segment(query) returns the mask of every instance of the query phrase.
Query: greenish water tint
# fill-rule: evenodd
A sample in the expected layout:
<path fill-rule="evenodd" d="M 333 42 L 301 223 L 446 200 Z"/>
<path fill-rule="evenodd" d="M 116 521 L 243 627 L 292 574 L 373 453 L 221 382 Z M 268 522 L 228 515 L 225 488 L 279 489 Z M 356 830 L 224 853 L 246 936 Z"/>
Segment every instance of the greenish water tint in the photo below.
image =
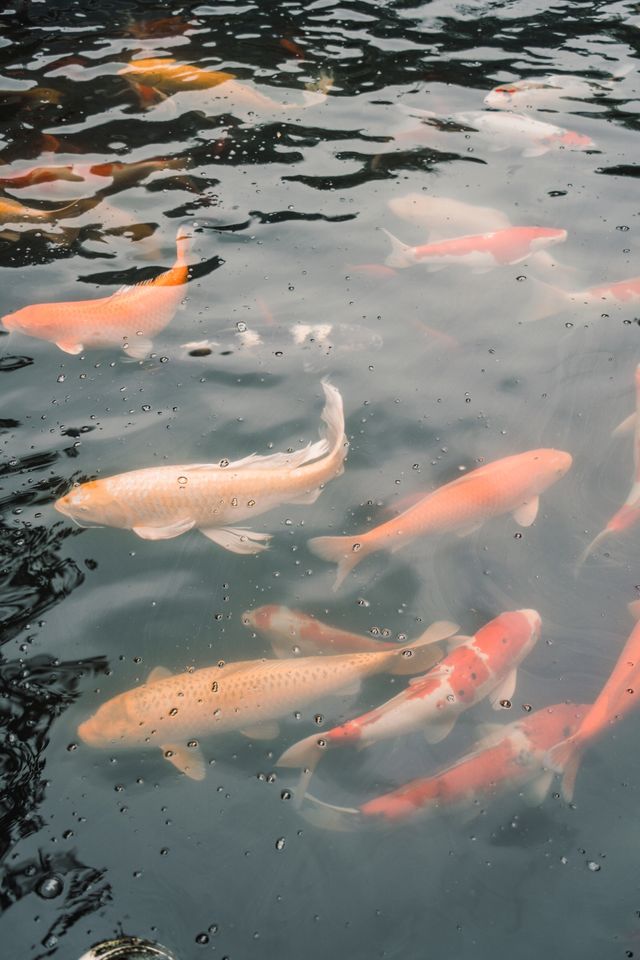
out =
<path fill-rule="evenodd" d="M 419 734 L 333 755 L 318 770 L 312 790 L 325 801 L 350 807 L 435 771 L 472 748 L 482 721 L 508 722 L 551 703 L 593 701 L 611 671 L 632 625 L 626 604 L 639 595 L 635 531 L 602 543 L 575 577 L 578 555 L 625 499 L 633 473 L 632 442 L 610 433 L 635 407 L 634 370 L 640 359 L 638 302 L 560 300 L 553 290 L 576 291 L 637 276 L 640 13 L 636 3 L 432 2 L 143 3 L 30 1 L 0 12 L 0 179 L 35 166 L 81 166 L 84 178 L 3 189 L 3 197 L 48 210 L 92 195 L 96 203 L 61 221 L 0 223 L 1 315 L 38 302 L 98 297 L 157 274 L 173 263 L 177 226 L 193 221 L 192 270 L 179 311 L 142 362 L 112 348 L 67 355 L 51 343 L 15 332 L 0 337 L 2 558 L 0 700 L 2 796 L 0 822 L 2 956 L 73 959 L 123 931 L 165 945 L 179 958 L 419 958 L 633 957 L 640 949 L 636 820 L 640 781 L 633 714 L 591 747 L 582 764 L 573 805 L 562 800 L 556 783 L 540 807 L 511 791 L 482 806 L 473 820 L 450 814 L 374 831 L 335 833 L 310 825 L 294 808 L 297 773 L 275 766 L 281 751 L 306 735 L 369 710 L 398 691 L 398 678 L 372 677 L 358 693 L 304 706 L 271 742 L 228 733 L 201 742 L 209 767 L 204 783 L 182 777 L 157 751 L 95 751 L 78 740 L 77 727 L 107 699 L 140 683 L 159 665 L 174 671 L 272 655 L 270 645 L 241 624 L 244 611 L 269 603 L 287 605 L 359 634 L 417 635 L 431 621 L 450 618 L 469 634 L 505 609 L 536 608 L 543 618 L 542 640 L 523 664 L 511 706 L 496 715 L 485 702 L 463 716 L 449 738 L 430 747 Z M 289 449 L 317 438 L 325 375 L 343 394 L 350 447 L 346 468 L 311 506 L 283 506 L 256 519 L 255 529 L 274 534 L 269 551 L 251 558 L 227 553 L 194 531 L 165 542 L 143 541 L 127 530 L 77 528 L 51 506 L 73 483 L 145 466 L 209 462 Z M 406 496 L 449 482 L 466 469 L 538 446 L 570 451 L 572 471 L 544 495 L 536 524 L 522 531 L 510 517 L 496 518 L 468 538 L 417 539 L 399 554 L 368 557 L 334 594 L 334 570 L 307 550 L 309 537 L 369 529 Z M 568 239 L 551 250 L 556 266 L 528 260 L 477 274 L 467 268 L 387 270 L 388 230 L 410 245 L 427 242 L 427 230 L 392 213 L 389 203 L 414 192 L 491 208 L 512 223 L 565 229 Z M 535 157 L 464 121 L 495 85 L 565 73 L 605 85 L 602 90 L 540 104 L 527 115 L 592 139 L 588 150 L 561 144 Z M 146 104 L 119 72 L 132 59 L 156 56 L 230 73 L 279 103 L 301 105 L 284 115 L 188 93 Z M 144 176 L 111 180 L 88 167 L 155 158 L 172 161 Z M 328 96 L 312 104 L 306 87 L 325 74 L 334 77 Z"/>

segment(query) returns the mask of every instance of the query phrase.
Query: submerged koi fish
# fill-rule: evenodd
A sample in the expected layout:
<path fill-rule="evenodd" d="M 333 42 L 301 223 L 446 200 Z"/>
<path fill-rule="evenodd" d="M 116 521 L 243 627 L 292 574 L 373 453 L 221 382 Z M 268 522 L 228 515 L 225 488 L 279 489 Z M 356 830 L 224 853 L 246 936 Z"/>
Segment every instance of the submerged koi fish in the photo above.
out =
<path fill-rule="evenodd" d="M 307 817 L 315 824 L 334 829 L 348 829 L 368 823 L 401 823 L 451 810 L 471 811 L 476 805 L 509 791 L 522 790 L 531 802 L 541 804 L 548 793 L 554 774 L 544 767 L 548 750 L 574 733 L 590 706 L 563 703 L 542 709 L 508 725 L 501 725 L 475 744 L 472 751 L 433 776 L 415 779 L 395 790 L 366 802 L 355 808 L 342 808 L 323 803 L 307 795 L 313 805 Z"/>
<path fill-rule="evenodd" d="M 133 61 L 118 72 L 133 85 L 157 91 L 166 96 L 182 92 L 211 90 L 221 87 L 216 93 L 220 98 L 250 109 L 276 111 L 300 109 L 300 105 L 278 103 L 247 84 L 237 80 L 234 74 L 222 71 L 207 70 L 193 65 L 179 63 L 173 58 L 148 58 Z M 307 93 L 306 107 L 325 99 L 327 89 L 325 83 L 325 88 L 312 95 Z"/>
<path fill-rule="evenodd" d="M 151 280 L 124 287 L 107 297 L 87 300 L 47 303 L 28 306 L 1 318 L 5 329 L 54 342 L 65 353 L 78 354 L 87 348 L 115 345 L 127 351 L 129 355 L 138 358 L 146 356 L 152 348 L 151 338 L 162 330 L 171 322 L 184 295 L 183 287 L 188 278 L 187 256 L 190 233 L 186 226 L 180 226 L 176 236 L 177 255 L 173 267 Z"/>
<path fill-rule="evenodd" d="M 569 802 L 573 796 L 576 777 L 583 754 L 590 742 L 598 738 L 612 725 L 638 706 L 640 694 L 640 621 L 632 631 L 607 681 L 576 732 L 563 742 L 549 750 L 548 763 L 551 768 L 562 775 L 562 793 Z"/>
<path fill-rule="evenodd" d="M 91 198 L 80 200 L 75 200 L 62 207 L 46 210 L 26 206 L 18 201 L 5 197 L 0 197 L 0 223 L 37 222 L 49 222 L 61 219 L 66 219 L 80 215 L 98 204 L 99 199 Z"/>
<path fill-rule="evenodd" d="M 299 611 L 290 609 L 285 606 L 266 605 L 251 611 L 246 611 L 242 617 L 243 624 L 266 636 L 270 640 L 272 648 L 278 657 L 290 657 L 295 654 L 305 656 L 321 653 L 368 652 L 398 649 L 398 642 L 379 640 L 356 634 L 333 627 Z M 445 620 L 432 625 L 428 633 L 434 640 L 444 638 L 456 632 L 458 626 Z M 439 636 L 435 635 L 434 631 L 440 631 Z"/>
<path fill-rule="evenodd" d="M 632 419 L 634 430 L 634 475 L 633 482 L 626 499 L 621 508 L 611 517 L 603 530 L 591 541 L 582 554 L 578 562 L 578 569 L 599 543 L 611 534 L 628 530 L 640 520 L 640 364 L 636 367 L 635 376 L 636 398 L 636 413 Z M 625 426 L 630 420 L 626 420 L 621 427 Z"/>
<path fill-rule="evenodd" d="M 410 193 L 404 196 L 391 198 L 387 203 L 390 210 L 398 217 L 428 231 L 430 241 L 450 238 L 463 235 L 482 234 L 492 231 L 507 229 L 511 226 L 509 219 L 500 211 L 490 208 L 469 204 L 453 198 L 434 196 L 422 193 Z"/>
<path fill-rule="evenodd" d="M 38 166 L 0 177 L 0 186 L 12 189 L 21 189 L 39 184 L 61 180 L 68 181 L 82 181 L 83 177 L 75 172 L 72 165 L 58 165 L 56 166 Z"/>
<path fill-rule="evenodd" d="M 551 449 L 537 449 L 491 462 L 468 473 L 426 495 L 409 509 L 366 533 L 350 536 L 312 538 L 308 545 L 310 550 L 322 559 L 339 564 L 334 590 L 338 588 L 350 570 L 369 554 L 381 550 L 395 552 L 419 535 L 457 532 L 460 537 L 479 529 L 488 518 L 511 512 L 518 524 L 528 526 L 534 522 L 539 508 L 539 495 L 566 473 L 572 464 L 570 453 Z"/>
<path fill-rule="evenodd" d="M 403 243 L 383 228 L 383 232 L 390 238 L 392 251 L 385 261 L 386 265 L 395 268 L 402 268 L 424 263 L 432 270 L 451 265 L 463 265 L 471 267 L 474 273 L 483 273 L 495 267 L 516 264 L 532 256 L 538 251 L 566 240 L 567 232 L 561 229 L 534 227 L 512 227 L 487 233 L 452 238 L 413 247 Z"/>
<path fill-rule="evenodd" d="M 440 660 L 442 650 L 429 639 L 420 640 L 392 651 L 347 654 L 342 656 L 305 658 L 290 660 L 261 660 L 226 663 L 176 675 L 157 667 L 144 685 L 110 699 L 78 727 L 79 736 L 90 746 L 110 749 L 157 746 L 172 764 L 193 779 L 202 780 L 205 775 L 205 761 L 193 737 L 238 730 L 255 739 L 268 739 L 278 735 L 276 719 L 288 715 L 327 695 L 356 692 L 363 679 L 380 672 L 402 675 L 418 672 Z"/>
<path fill-rule="evenodd" d="M 633 305 L 640 302 L 640 276 L 628 279 L 602 284 L 579 291 L 566 291 L 539 280 L 532 280 L 534 287 L 539 289 L 540 295 L 527 316 L 523 318 L 527 321 L 544 319 L 568 309 L 605 303 L 623 309 L 628 305 Z"/>
<path fill-rule="evenodd" d="M 565 99 L 584 100 L 610 93 L 614 87 L 611 81 L 600 82 L 570 75 L 550 75 L 541 79 L 533 80 L 523 79 L 497 86 L 485 96 L 484 103 L 491 108 L 507 110 L 528 108 L 560 103 Z"/>
<path fill-rule="evenodd" d="M 278 766 L 303 768 L 311 773 L 327 749 L 351 743 L 360 747 L 421 729 L 428 743 L 438 743 L 449 734 L 461 714 L 488 696 L 496 710 L 502 702 L 513 697 L 517 678 L 517 667 L 539 639 L 541 626 L 540 616 L 535 610 L 519 610 L 501 614 L 479 630 L 475 637 L 459 638 L 461 642 L 433 669 L 424 675 L 413 679 L 405 690 L 380 706 L 335 728 L 307 737 L 291 747 L 279 758 Z"/>
<path fill-rule="evenodd" d="M 51 166 L 38 166 L 0 177 L 0 186 L 12 189 L 21 189 L 40 184 L 60 181 L 81 182 L 96 178 L 100 179 L 107 178 L 113 180 L 113 185 L 121 189 L 138 182 L 154 172 L 166 169 L 182 169 L 186 164 L 182 158 L 154 158 L 146 160 L 130 162 L 112 161 L 90 165 L 82 164 Z"/>
<path fill-rule="evenodd" d="M 344 433 L 344 418 L 342 398 L 338 390 L 328 382 L 322 382 L 326 404 L 321 416 L 326 428 L 326 436 L 296 452 L 263 455 L 253 454 L 230 464 L 226 459 L 216 463 L 156 467 L 132 471 L 82 484 L 54 503 L 56 510 L 83 524 L 87 522 L 131 530 L 143 539 L 156 540 L 171 539 L 196 527 L 212 541 L 235 553 L 252 554 L 264 550 L 271 535 L 237 527 L 238 523 L 286 503 L 311 504 L 318 498 L 327 482 L 342 473 L 348 446 Z"/>

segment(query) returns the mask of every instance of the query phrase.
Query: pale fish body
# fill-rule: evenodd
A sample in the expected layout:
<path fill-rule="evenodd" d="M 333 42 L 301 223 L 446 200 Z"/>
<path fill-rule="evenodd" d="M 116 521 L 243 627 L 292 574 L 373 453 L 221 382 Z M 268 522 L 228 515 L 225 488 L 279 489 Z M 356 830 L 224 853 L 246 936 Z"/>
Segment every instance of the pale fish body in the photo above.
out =
<path fill-rule="evenodd" d="M 175 766 L 196 780 L 205 776 L 204 760 L 193 738 L 237 730 L 259 739 L 277 736 L 277 727 L 271 721 L 298 711 L 310 703 L 331 694 L 356 691 L 363 678 L 384 671 L 396 674 L 415 673 L 436 662 L 441 656 L 440 648 L 429 637 L 391 651 L 358 653 L 329 657 L 313 657 L 288 660 L 261 660 L 224 664 L 174 675 L 160 667 L 154 670 L 146 683 L 109 700 L 77 729 L 82 740 L 91 746 L 111 749 L 158 746 Z"/>
<path fill-rule="evenodd" d="M 570 453 L 549 449 L 537 449 L 491 462 L 470 472 L 426 495 L 407 510 L 370 531 L 352 536 L 320 537 L 309 541 L 310 550 L 323 559 L 338 564 L 335 589 L 341 584 L 350 570 L 368 554 L 381 550 L 397 551 L 418 536 L 455 532 L 461 536 L 478 529 L 488 518 L 510 513 L 521 526 L 528 526 L 535 521 L 539 507 L 539 495 L 565 474 L 572 464 Z"/>
<path fill-rule="evenodd" d="M 388 823 L 401 824 L 419 818 L 460 811 L 466 816 L 475 809 L 479 816 L 488 801 L 507 792 L 520 790 L 531 803 L 539 804 L 544 800 L 551 786 L 553 775 L 545 765 L 547 751 L 574 733 L 590 707 L 586 705 L 563 703 L 543 708 L 513 723 L 492 727 L 491 731 L 475 744 L 472 751 L 433 775 L 415 779 L 389 792 L 367 801 L 355 808 L 336 807 L 309 797 L 312 805 L 305 818 L 328 829 L 353 829 L 367 824 Z"/>
<path fill-rule="evenodd" d="M 428 232 L 430 241 L 466 235 L 482 234 L 491 231 L 506 229 L 511 226 L 509 219 L 501 212 L 492 208 L 474 205 L 453 198 L 436 196 L 416 192 L 393 198 L 388 201 L 388 208 L 397 216 L 404 220 L 424 229 Z"/>
<path fill-rule="evenodd" d="M 461 265 L 470 268 L 475 272 L 482 273 L 497 267 L 516 264 L 555 244 L 565 241 L 568 233 L 563 229 L 547 228 L 531 226 L 511 226 L 487 233 L 449 238 L 416 246 L 406 245 L 386 230 L 382 230 L 391 241 L 392 249 L 385 262 L 388 267 L 403 268 L 421 264 L 433 270 L 452 265 Z"/>
<path fill-rule="evenodd" d="M 612 89 L 612 82 L 600 82 L 570 75 L 550 75 L 540 79 L 522 79 L 497 86 L 484 97 L 484 104 L 490 108 L 506 110 L 523 109 L 561 105 L 564 99 L 586 100 L 609 93 Z"/>
<path fill-rule="evenodd" d="M 157 540 L 173 538 L 195 527 L 213 541 L 235 553 L 256 553 L 266 548 L 270 535 L 236 527 L 239 523 L 285 503 L 311 504 L 318 498 L 325 484 L 342 472 L 348 446 L 344 433 L 344 416 L 341 394 L 332 384 L 322 382 L 326 403 L 322 414 L 327 436 L 295 453 L 278 453 L 266 456 L 253 454 L 239 461 L 154 467 L 132 471 L 82 484 L 54 503 L 57 510 L 82 524 L 91 523 L 131 530 L 144 539 Z"/>
<path fill-rule="evenodd" d="M 79 354 L 85 349 L 103 346 L 119 346 L 131 356 L 139 358 L 148 354 L 152 347 L 151 339 L 171 322 L 184 295 L 184 287 L 188 278 L 187 252 L 190 232 L 182 225 L 176 235 L 177 256 L 173 267 L 151 280 L 124 287 L 107 297 L 85 300 L 37 304 L 25 307 L 1 318 L 5 329 L 52 342 L 66 353 Z"/>
<path fill-rule="evenodd" d="M 521 148 L 523 157 L 536 157 L 544 154 L 553 149 L 586 150 L 596 148 L 590 137 L 559 126 L 531 118 L 527 115 L 504 112 L 471 111 L 463 113 L 456 113 L 452 119 L 476 130 L 490 138 L 490 147 L 495 150 L 502 150 L 510 148 Z"/>
<path fill-rule="evenodd" d="M 351 744 L 361 747 L 421 729 L 429 743 L 439 742 L 448 735 L 461 714 L 486 697 L 490 697 L 495 708 L 513 696 L 517 679 L 517 667 L 539 639 L 541 626 L 540 616 L 535 610 L 518 610 L 501 614 L 482 628 L 473 637 L 463 638 L 438 665 L 423 676 L 415 677 L 406 689 L 382 705 L 341 725 L 304 739 L 287 750 L 278 761 L 279 765 L 313 769 L 327 749 Z"/>

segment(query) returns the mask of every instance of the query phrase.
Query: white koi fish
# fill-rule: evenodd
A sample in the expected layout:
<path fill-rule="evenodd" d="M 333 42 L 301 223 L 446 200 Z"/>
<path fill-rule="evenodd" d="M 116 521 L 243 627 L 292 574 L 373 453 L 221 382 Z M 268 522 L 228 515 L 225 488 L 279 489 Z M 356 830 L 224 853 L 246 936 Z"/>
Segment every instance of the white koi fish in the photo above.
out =
<path fill-rule="evenodd" d="M 235 462 L 224 460 L 214 463 L 154 467 L 132 471 L 82 484 L 55 502 L 55 509 L 77 522 L 104 525 L 131 530 L 143 539 L 162 540 L 176 537 L 196 527 L 212 541 L 235 553 L 252 554 L 264 550 L 271 535 L 236 526 L 240 522 L 285 503 L 308 504 L 315 502 L 327 482 L 342 473 L 348 446 L 344 433 L 344 415 L 341 393 L 329 383 L 322 382 L 326 404 L 321 416 L 326 428 L 326 436 L 294 453 L 278 453 L 265 456 L 253 454 Z"/>

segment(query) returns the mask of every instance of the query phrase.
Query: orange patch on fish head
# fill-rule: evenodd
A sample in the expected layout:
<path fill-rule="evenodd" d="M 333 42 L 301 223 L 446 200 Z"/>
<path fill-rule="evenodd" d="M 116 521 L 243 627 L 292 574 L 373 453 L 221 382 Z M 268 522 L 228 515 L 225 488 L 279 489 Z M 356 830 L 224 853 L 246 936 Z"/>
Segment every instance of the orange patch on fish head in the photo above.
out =
<path fill-rule="evenodd" d="M 71 489 L 67 494 L 55 501 L 54 506 L 59 512 L 81 523 L 87 522 L 104 523 L 117 526 L 123 510 L 110 494 L 105 481 L 93 480 Z"/>
<path fill-rule="evenodd" d="M 248 622 L 255 628 L 259 630 L 267 630 L 271 625 L 272 619 L 277 610 L 276 605 L 265 605 L 255 610 L 248 612 L 244 615 Z"/>

